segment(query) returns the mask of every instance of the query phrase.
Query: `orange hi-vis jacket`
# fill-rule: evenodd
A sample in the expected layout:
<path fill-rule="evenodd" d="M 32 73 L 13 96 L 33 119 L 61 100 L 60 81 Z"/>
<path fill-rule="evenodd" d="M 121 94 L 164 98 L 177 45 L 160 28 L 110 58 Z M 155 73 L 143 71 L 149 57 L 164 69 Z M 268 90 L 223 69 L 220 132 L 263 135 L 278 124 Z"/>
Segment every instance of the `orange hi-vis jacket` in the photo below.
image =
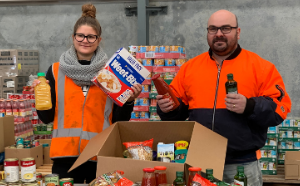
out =
<path fill-rule="evenodd" d="M 95 86 L 90 86 L 90 87 L 85 98 L 83 94 L 81 87 L 75 84 L 72 79 L 64 75 L 62 71 L 59 68 L 59 63 L 54 63 L 52 67 L 53 75 L 55 79 L 56 99 L 55 115 L 53 125 L 53 136 L 51 144 L 50 153 L 50 158 L 67 157 L 78 157 L 92 137 L 96 135 L 112 124 L 112 116 L 113 102 L 105 93 Z"/>
<path fill-rule="evenodd" d="M 190 60 L 183 65 L 171 84 L 175 94 L 178 98 L 181 104 L 177 109 L 168 113 L 163 113 L 158 106 L 157 110 L 162 120 L 169 120 L 173 121 L 184 120 L 188 117 L 190 121 L 196 121 L 228 139 L 228 143 L 226 159 L 226 163 L 239 163 L 257 160 L 256 151 L 265 145 L 268 127 L 278 125 L 285 119 L 291 108 L 291 102 L 290 98 L 286 92 L 283 80 L 279 73 L 273 64 L 263 59 L 254 53 L 243 49 L 238 46 L 234 53 L 225 60 L 220 65 L 213 59 L 211 50 L 200 55 Z M 247 99 L 246 107 L 244 113 L 240 114 L 227 110 L 225 103 L 226 93 L 225 84 L 229 73 L 233 73 L 233 78 L 237 83 L 238 93 L 244 95 Z"/>

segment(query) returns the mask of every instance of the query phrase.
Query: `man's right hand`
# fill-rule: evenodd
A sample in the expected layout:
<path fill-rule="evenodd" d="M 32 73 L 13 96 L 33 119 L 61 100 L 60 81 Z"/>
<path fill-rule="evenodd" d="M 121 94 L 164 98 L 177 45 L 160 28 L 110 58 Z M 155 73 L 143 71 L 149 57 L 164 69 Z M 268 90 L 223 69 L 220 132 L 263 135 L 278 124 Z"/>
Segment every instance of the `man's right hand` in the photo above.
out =
<path fill-rule="evenodd" d="M 30 91 L 33 95 L 34 93 L 34 89 L 39 83 L 40 85 L 40 81 L 37 79 L 35 79 L 32 84 L 31 87 Z M 46 82 L 49 84 L 49 83 L 48 79 Z"/>
<path fill-rule="evenodd" d="M 163 95 L 157 95 L 156 97 L 158 105 L 162 111 L 162 112 L 167 113 L 171 111 L 173 107 L 173 101 L 169 101 L 171 100 L 166 98 L 164 99 L 163 100 Z"/>

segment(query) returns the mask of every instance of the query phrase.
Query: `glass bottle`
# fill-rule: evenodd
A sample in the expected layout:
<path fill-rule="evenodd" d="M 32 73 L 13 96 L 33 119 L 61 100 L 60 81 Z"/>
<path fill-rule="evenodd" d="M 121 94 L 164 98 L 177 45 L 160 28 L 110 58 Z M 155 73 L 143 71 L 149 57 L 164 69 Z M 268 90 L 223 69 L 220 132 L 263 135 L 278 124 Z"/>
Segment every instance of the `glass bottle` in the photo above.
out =
<path fill-rule="evenodd" d="M 226 83 L 225 84 L 226 90 L 226 94 L 235 94 L 239 93 L 237 91 L 237 83 L 234 79 L 233 81 L 233 74 L 231 73 L 229 74 L 227 74 L 227 79 L 228 79 Z"/>
<path fill-rule="evenodd" d="M 197 174 L 201 175 L 201 171 L 202 169 L 198 167 L 191 167 L 187 170 L 189 170 L 189 177 L 187 186 L 191 186 L 191 185 L 193 181 L 194 176 Z"/>
<path fill-rule="evenodd" d="M 183 176 L 184 176 L 184 172 L 180 171 L 176 171 L 176 178 L 173 183 L 173 186 L 185 186 L 185 182 Z"/>
<path fill-rule="evenodd" d="M 152 168 L 144 168 L 143 171 L 144 172 L 143 175 L 141 186 L 156 186 L 156 180 L 154 172 L 156 170 Z"/>
<path fill-rule="evenodd" d="M 206 169 L 206 179 L 210 181 L 211 183 L 215 183 L 215 179 L 213 175 L 213 169 Z"/>
<path fill-rule="evenodd" d="M 167 184 L 167 180 L 166 171 L 167 168 L 164 166 L 155 166 L 154 169 L 155 169 L 156 185 L 157 186 L 161 184 Z"/>
<path fill-rule="evenodd" d="M 234 185 L 245 186 L 247 186 L 247 178 L 245 174 L 244 173 L 244 167 L 242 166 L 237 166 L 237 173 L 234 177 Z"/>

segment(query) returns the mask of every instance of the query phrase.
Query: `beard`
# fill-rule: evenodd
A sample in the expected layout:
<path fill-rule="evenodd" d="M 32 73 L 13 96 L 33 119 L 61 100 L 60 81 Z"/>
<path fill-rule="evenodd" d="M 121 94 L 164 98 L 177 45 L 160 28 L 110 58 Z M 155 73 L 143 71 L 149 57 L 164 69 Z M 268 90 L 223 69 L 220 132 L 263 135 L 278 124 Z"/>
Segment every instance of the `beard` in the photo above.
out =
<path fill-rule="evenodd" d="M 216 55 L 221 56 L 225 56 L 233 52 L 235 49 L 238 43 L 238 41 L 237 32 L 234 37 L 231 41 L 228 41 L 228 39 L 224 37 L 216 37 L 210 42 L 208 42 L 211 49 Z"/>

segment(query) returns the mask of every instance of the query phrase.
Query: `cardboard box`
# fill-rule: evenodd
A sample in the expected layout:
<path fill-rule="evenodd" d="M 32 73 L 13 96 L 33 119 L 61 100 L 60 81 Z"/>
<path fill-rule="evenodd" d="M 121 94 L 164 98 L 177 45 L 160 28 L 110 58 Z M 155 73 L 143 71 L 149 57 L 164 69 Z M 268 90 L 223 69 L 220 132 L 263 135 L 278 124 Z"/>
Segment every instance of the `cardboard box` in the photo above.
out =
<path fill-rule="evenodd" d="M 300 180 L 300 152 L 298 151 L 287 151 L 285 155 L 285 179 L 293 179 Z"/>
<path fill-rule="evenodd" d="M 50 153 L 51 139 L 38 139 L 39 143 L 42 144 L 49 144 L 49 147 L 43 147 L 43 164 L 53 164 L 53 162 L 50 157 Z"/>
<path fill-rule="evenodd" d="M 36 167 L 43 165 L 43 149 L 42 145 L 39 145 L 39 146 L 31 148 L 16 149 L 12 149 L 7 147 L 5 149 L 5 158 L 18 158 L 20 160 L 24 158 L 33 157 L 35 159 L 36 163 Z"/>
<path fill-rule="evenodd" d="M 14 129 L 14 117 L 12 116 L 7 116 L 3 117 L 0 117 L 0 152 L 4 152 L 4 148 L 11 145 L 15 144 Z"/>
<path fill-rule="evenodd" d="M 121 170 L 125 172 L 124 176 L 133 181 L 141 181 L 143 174 L 142 169 L 147 167 L 162 166 L 167 166 L 167 171 L 168 183 L 172 183 L 176 176 L 176 171 L 183 171 L 186 165 L 201 167 L 203 171 L 207 168 L 212 168 L 214 171 L 214 176 L 218 179 L 222 180 L 227 146 L 227 139 L 196 122 L 117 122 L 106 129 L 90 140 L 86 147 L 70 170 L 72 170 L 96 155 L 98 159 L 97 172 L 97 176 L 113 170 Z M 136 160 L 123 158 L 123 152 L 125 149 L 123 142 L 142 141 L 148 140 L 152 138 L 154 139 L 153 150 L 156 151 L 158 142 L 173 143 L 180 140 L 184 140 L 189 142 L 189 147 L 186 160 L 186 164 Z"/>

